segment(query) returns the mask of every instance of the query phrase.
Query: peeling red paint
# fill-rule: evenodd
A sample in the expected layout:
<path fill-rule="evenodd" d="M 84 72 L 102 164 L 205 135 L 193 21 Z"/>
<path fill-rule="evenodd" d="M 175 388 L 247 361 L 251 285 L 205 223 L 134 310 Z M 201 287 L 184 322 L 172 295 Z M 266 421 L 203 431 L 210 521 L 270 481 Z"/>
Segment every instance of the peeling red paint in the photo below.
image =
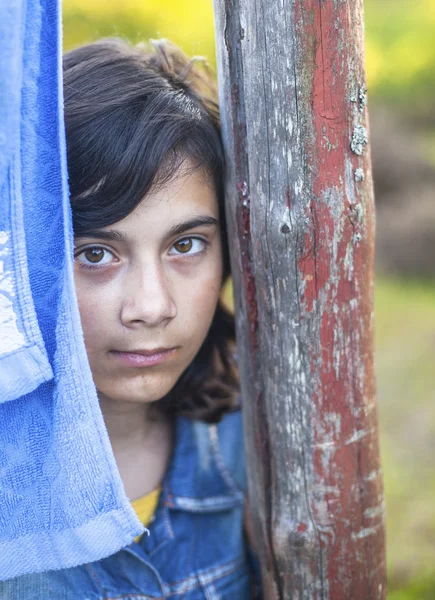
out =
<path fill-rule="evenodd" d="M 304 243 L 304 250 L 298 261 L 298 265 L 304 285 L 303 301 L 307 312 L 310 313 L 313 309 L 313 304 L 319 297 L 319 293 L 330 281 L 330 268 L 332 256 L 333 237 L 335 228 L 334 218 L 330 210 L 324 203 L 312 201 L 311 210 L 309 214 L 310 222 L 310 232 L 305 234 Z"/>
<path fill-rule="evenodd" d="M 329 592 L 328 597 L 334 600 L 380 598 L 378 590 L 381 584 L 385 590 L 385 567 L 379 562 L 384 544 L 382 519 L 378 520 L 379 529 L 368 540 L 351 535 L 368 526 L 363 507 L 377 506 L 380 489 L 379 479 L 374 486 L 361 484 L 362 474 L 378 467 L 376 423 L 370 423 L 363 406 L 374 396 L 371 338 L 371 296 L 367 287 L 371 277 L 373 239 L 364 236 L 364 231 L 371 231 L 370 222 L 359 220 L 354 202 L 346 194 L 346 162 L 352 164 L 352 173 L 362 162 L 350 150 L 350 133 L 353 128 L 355 106 L 349 100 L 350 94 L 349 81 L 362 79 L 359 73 L 352 73 L 351 50 L 345 44 L 340 49 L 337 28 L 344 31 L 344 39 L 349 39 L 350 29 L 348 5 L 330 0 L 297 0 L 295 7 L 297 30 L 302 42 L 302 55 L 308 57 L 304 66 L 314 74 L 311 98 L 316 146 L 304 149 L 313 174 L 311 194 L 310 225 L 301 245 L 298 263 L 303 292 L 302 301 L 307 319 L 313 310 L 320 311 L 320 333 L 319 348 L 311 348 L 311 372 L 317 374 L 320 381 L 313 398 L 316 406 L 314 429 L 314 465 L 316 476 L 325 491 L 321 500 L 326 503 L 334 531 L 333 538 L 327 538 L 325 553 Z M 314 499 L 311 507 L 315 522 L 322 530 L 325 518 L 323 504 Z M 351 438 L 355 431 L 367 428 L 374 432 L 347 446 L 344 441 Z M 362 201 L 360 188 L 356 187 L 352 176 L 352 191 L 357 203 Z M 356 376 L 359 369 L 364 369 L 366 385 Z M 344 563 L 346 567 L 341 576 L 337 578 L 338 568 Z M 325 415 L 336 415 L 336 422 L 328 421 Z M 330 194 L 334 195 L 334 210 L 329 205 Z M 312 21 L 302 18 L 311 12 Z M 317 41 L 312 55 L 313 39 Z"/>
<path fill-rule="evenodd" d="M 299 533 L 303 533 L 306 532 L 308 528 L 306 523 L 300 522 L 297 528 L 297 530 Z"/>
<path fill-rule="evenodd" d="M 287 187 L 286 192 L 286 205 L 289 210 L 291 210 L 291 194 L 290 189 L 291 188 Z"/>

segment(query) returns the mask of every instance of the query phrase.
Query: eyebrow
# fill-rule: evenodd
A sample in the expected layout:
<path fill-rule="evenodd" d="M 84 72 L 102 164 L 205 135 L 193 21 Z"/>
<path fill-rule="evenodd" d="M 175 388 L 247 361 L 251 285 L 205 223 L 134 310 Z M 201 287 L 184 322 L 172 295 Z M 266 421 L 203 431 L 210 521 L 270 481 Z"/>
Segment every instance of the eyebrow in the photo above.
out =
<path fill-rule="evenodd" d="M 219 225 L 219 220 L 214 217 L 206 215 L 195 217 L 172 226 L 167 233 L 167 237 L 172 237 L 183 233 L 188 230 L 197 228 L 202 226 L 215 227 Z M 88 230 L 76 236 L 77 238 L 90 237 L 110 241 L 117 241 L 127 243 L 129 238 L 122 232 L 114 229 L 102 230 L 104 229 L 96 229 L 94 230 Z"/>
<path fill-rule="evenodd" d="M 168 237 L 170 237 L 181 234 L 190 229 L 193 229 L 202 226 L 211 226 L 216 227 L 219 223 L 218 219 L 214 217 L 206 215 L 196 217 L 192 218 L 171 227 L 168 233 Z"/>

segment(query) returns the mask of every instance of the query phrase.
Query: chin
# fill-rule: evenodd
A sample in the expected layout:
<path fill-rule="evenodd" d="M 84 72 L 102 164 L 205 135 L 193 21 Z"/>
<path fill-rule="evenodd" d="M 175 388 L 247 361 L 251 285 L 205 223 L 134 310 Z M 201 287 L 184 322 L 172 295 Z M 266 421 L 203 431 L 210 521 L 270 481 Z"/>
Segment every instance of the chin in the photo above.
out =
<path fill-rule="evenodd" d="M 122 403 L 139 403 L 146 404 L 156 402 L 166 396 L 174 386 L 177 381 L 154 382 L 148 382 L 146 383 L 142 381 L 135 385 L 136 382 L 130 380 L 125 382 L 116 382 L 116 384 L 107 385 L 99 385 L 96 381 L 96 386 L 99 396 L 103 396 L 109 399 L 113 402 Z"/>

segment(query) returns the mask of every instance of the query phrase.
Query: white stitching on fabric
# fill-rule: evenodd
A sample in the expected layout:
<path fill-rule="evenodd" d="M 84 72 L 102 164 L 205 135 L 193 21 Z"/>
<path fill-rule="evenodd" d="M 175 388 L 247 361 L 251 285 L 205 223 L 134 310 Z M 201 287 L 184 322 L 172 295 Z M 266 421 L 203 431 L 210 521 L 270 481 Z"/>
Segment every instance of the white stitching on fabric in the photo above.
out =
<path fill-rule="evenodd" d="M 215 587 L 212 585 L 208 585 L 208 586 L 204 588 L 205 595 L 207 600 L 220 600 L 220 596 L 216 591 Z"/>
<path fill-rule="evenodd" d="M 184 594 L 198 587 L 198 580 L 203 587 L 211 585 L 214 582 L 233 573 L 242 567 L 243 562 L 240 558 L 233 561 L 206 571 L 201 571 L 195 575 L 190 576 L 181 581 L 170 584 L 171 591 L 169 596 Z"/>
<path fill-rule="evenodd" d="M 227 496 L 212 496 L 214 497 L 200 499 L 185 497 L 177 497 L 177 506 L 182 509 L 194 511 L 203 512 L 203 509 L 210 509 L 215 510 L 223 507 L 225 508 L 234 506 L 234 498 Z M 240 495 L 240 492 L 235 491 Z"/>

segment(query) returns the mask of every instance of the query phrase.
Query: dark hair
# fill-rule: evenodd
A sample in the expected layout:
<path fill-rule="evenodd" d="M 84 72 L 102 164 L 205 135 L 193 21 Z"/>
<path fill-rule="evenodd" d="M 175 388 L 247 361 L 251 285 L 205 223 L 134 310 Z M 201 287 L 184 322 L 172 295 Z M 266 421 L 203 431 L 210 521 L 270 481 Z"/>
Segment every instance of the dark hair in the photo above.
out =
<path fill-rule="evenodd" d="M 186 159 L 197 169 L 201 169 L 214 183 L 218 198 L 222 237 L 224 282 L 230 274 L 223 195 L 224 161 L 215 84 L 206 63 L 198 59 L 189 60 L 178 48 L 166 40 L 153 40 L 148 46 L 140 45 L 134 47 L 119 39 L 104 39 L 66 53 L 63 60 L 65 115 L 68 169 L 74 235 L 83 235 L 89 230 L 110 225 L 128 216 L 151 189 L 162 186 L 171 179 Z M 224 413 L 235 406 L 238 385 L 233 356 L 235 345 L 234 319 L 230 312 L 219 302 L 207 337 L 196 356 L 169 394 L 155 405 L 167 415 L 180 414 L 209 422 L 217 422 Z"/>

